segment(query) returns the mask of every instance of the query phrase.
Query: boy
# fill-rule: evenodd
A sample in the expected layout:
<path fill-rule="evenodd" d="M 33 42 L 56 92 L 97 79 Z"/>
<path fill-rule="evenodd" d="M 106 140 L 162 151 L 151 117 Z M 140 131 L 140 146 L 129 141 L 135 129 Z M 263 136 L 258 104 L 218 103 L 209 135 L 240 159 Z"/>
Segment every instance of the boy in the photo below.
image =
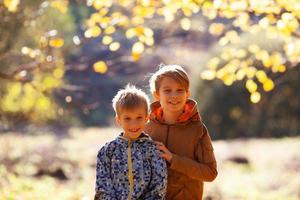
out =
<path fill-rule="evenodd" d="M 150 122 L 145 126 L 145 132 L 149 134 L 152 139 L 157 141 L 157 148 L 163 152 L 161 155 L 168 163 L 168 182 L 166 199 L 175 200 L 198 200 L 202 199 L 203 191 L 203 181 L 213 181 L 217 175 L 217 168 L 210 137 L 208 131 L 203 123 L 197 110 L 197 105 L 195 101 L 189 98 L 190 94 L 189 87 L 189 79 L 187 74 L 183 68 L 177 65 L 167 65 L 162 67 L 150 77 L 150 88 L 153 95 L 157 101 L 151 104 Z"/>
<path fill-rule="evenodd" d="M 133 86 L 127 85 L 125 89 L 120 90 L 113 99 L 112 102 L 116 115 L 116 120 L 123 130 L 116 139 L 104 145 L 100 150 L 97 157 L 96 174 L 96 192 L 95 199 L 120 200 L 135 200 L 139 199 L 156 200 L 165 199 L 165 195 L 167 182 L 167 169 L 165 160 L 160 157 L 154 141 L 147 135 L 143 132 L 145 124 L 148 120 L 148 116 L 149 100 L 146 94 L 142 91 Z"/>

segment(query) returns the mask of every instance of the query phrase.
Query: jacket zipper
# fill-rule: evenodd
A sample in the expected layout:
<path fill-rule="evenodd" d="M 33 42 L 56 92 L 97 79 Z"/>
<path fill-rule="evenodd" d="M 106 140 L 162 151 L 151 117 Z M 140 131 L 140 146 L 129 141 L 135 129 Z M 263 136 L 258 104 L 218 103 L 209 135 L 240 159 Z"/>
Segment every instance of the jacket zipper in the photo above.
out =
<path fill-rule="evenodd" d="M 168 146 L 168 141 L 169 133 L 170 125 L 167 125 L 167 132 L 165 146 L 168 147 L 169 145 Z"/>
<path fill-rule="evenodd" d="M 131 196 L 133 191 L 133 177 L 132 166 L 131 151 L 131 142 L 129 139 L 128 146 L 128 173 L 129 187 L 129 191 L 128 200 L 131 200 Z"/>

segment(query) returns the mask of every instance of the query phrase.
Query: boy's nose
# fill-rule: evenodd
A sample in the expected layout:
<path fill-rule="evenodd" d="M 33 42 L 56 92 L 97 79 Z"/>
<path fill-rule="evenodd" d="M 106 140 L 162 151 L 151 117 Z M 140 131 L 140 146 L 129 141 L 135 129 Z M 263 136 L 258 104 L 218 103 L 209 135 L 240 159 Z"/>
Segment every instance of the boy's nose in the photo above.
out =
<path fill-rule="evenodd" d="M 176 92 L 172 92 L 174 93 L 171 93 L 171 98 L 175 98 L 179 96 L 178 95 Z"/>

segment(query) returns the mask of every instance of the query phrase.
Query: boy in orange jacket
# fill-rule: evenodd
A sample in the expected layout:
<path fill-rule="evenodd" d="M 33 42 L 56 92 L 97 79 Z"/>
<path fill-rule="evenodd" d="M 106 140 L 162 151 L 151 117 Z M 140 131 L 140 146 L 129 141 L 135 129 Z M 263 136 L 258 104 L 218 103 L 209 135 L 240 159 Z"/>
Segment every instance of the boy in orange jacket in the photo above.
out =
<path fill-rule="evenodd" d="M 167 194 L 166 199 L 173 200 L 198 200 L 202 199 L 203 193 L 203 181 L 213 181 L 217 175 L 217 166 L 210 137 L 207 129 L 201 119 L 197 109 L 197 104 L 194 100 L 190 99 L 189 80 L 187 73 L 183 68 L 177 65 L 167 65 L 162 67 L 151 76 L 150 81 L 150 88 L 153 95 L 156 100 L 151 106 L 150 122 L 145 126 L 145 132 L 149 134 L 153 140 L 157 141 L 157 148 L 162 151 L 161 156 L 168 162 L 168 177 Z"/>

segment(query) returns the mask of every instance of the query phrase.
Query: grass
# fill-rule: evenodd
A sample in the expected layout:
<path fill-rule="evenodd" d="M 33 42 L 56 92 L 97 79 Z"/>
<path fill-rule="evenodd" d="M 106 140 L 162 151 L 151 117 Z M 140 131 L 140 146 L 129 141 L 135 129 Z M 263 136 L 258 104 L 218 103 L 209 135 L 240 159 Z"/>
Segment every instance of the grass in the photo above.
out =
<path fill-rule="evenodd" d="M 86 200 L 93 198 L 95 177 L 95 158 L 98 150 L 103 144 L 116 136 L 119 130 L 114 128 L 91 128 L 87 129 L 71 129 L 68 135 L 58 136 L 54 134 L 34 135 L 23 135 L 19 133 L 8 133 L 0 135 L 0 200 L 9 200 L 20 199 L 29 200 L 33 199 Z M 300 137 L 293 138 L 273 139 L 261 139 L 218 141 L 214 142 L 215 153 L 218 161 L 219 175 L 214 182 L 205 184 L 204 199 L 254 200 L 300 200 L 300 153 Z"/>

